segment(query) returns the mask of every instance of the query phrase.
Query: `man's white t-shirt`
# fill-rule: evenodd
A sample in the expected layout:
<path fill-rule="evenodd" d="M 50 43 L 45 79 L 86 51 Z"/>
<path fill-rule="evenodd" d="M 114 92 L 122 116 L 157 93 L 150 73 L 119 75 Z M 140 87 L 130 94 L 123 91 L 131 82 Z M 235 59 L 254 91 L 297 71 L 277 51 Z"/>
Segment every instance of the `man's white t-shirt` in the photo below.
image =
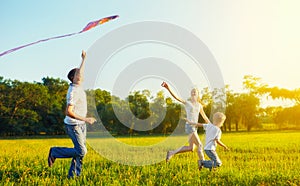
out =
<path fill-rule="evenodd" d="M 217 144 L 215 140 L 217 139 L 219 140 L 221 139 L 221 135 L 222 133 L 220 128 L 210 123 L 208 124 L 203 124 L 203 127 L 205 131 L 205 145 L 204 150 L 216 150 L 216 148 Z"/>
<path fill-rule="evenodd" d="M 82 86 L 81 86 L 74 84 L 71 83 L 69 87 L 66 99 L 67 99 L 67 105 L 72 105 L 74 109 L 73 112 L 77 115 L 84 117 L 86 117 L 87 111 L 87 107 L 86 94 Z M 64 120 L 64 123 L 70 125 L 85 124 L 85 122 L 80 120 L 75 119 L 68 116 L 66 116 Z"/>

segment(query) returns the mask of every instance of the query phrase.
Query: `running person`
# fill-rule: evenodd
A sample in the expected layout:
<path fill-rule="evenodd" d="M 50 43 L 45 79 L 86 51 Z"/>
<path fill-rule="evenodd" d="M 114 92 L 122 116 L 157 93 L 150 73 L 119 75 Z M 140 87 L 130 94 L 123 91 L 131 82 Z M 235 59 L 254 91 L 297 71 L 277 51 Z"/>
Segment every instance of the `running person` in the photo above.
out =
<path fill-rule="evenodd" d="M 169 87 L 167 83 L 163 82 L 161 86 L 162 86 L 167 89 L 172 96 L 174 98 L 178 101 L 184 104 L 186 112 L 187 118 L 187 120 L 198 123 L 199 112 L 205 121 L 205 122 L 210 123 L 210 122 L 203 109 L 203 107 L 200 101 L 199 91 L 195 88 L 194 87 L 191 91 L 191 95 L 190 100 L 186 101 L 176 96 L 173 92 Z M 170 160 L 175 154 L 194 151 L 196 145 L 198 157 L 200 161 L 204 160 L 204 154 L 202 149 L 203 147 L 198 135 L 196 126 L 186 123 L 185 126 L 185 131 L 188 135 L 188 138 L 189 146 L 183 146 L 175 150 L 168 151 L 167 154 L 166 158 L 166 162 L 169 162 Z"/>

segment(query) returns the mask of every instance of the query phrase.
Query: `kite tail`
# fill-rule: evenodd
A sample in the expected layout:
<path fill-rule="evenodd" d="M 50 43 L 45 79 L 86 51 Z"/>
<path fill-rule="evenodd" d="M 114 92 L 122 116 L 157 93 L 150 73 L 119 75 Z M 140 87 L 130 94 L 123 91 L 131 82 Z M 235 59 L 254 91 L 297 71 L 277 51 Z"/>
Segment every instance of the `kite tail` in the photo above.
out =
<path fill-rule="evenodd" d="M 93 21 L 89 23 L 79 32 L 63 35 L 49 38 L 40 40 L 21 46 L 5 51 L 1 53 L 0 52 L 0 57 L 2 56 L 18 50 L 23 48 L 26 47 L 42 42 L 49 41 L 47 40 L 57 39 L 74 35 L 79 34 L 83 32 L 85 32 L 97 26 L 119 17 L 118 15 L 116 15 L 112 16 L 106 17 L 96 21 Z"/>
<path fill-rule="evenodd" d="M 18 50 L 23 48 L 26 47 L 42 42 L 49 41 L 47 40 L 57 39 L 65 37 L 68 37 L 74 35 L 79 34 L 82 32 L 78 32 L 74 33 L 64 35 L 58 36 L 57 36 L 45 39 L 39 40 L 35 42 L 34 42 L 24 45 L 18 47 L 5 51 L 0 54 L 0 58 L 2 56 Z"/>

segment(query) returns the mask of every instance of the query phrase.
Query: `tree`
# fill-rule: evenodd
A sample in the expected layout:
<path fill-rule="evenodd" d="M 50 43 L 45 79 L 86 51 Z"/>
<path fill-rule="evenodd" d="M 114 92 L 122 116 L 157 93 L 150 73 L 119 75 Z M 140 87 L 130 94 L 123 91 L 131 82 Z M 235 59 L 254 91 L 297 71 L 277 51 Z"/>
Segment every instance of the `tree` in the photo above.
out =
<path fill-rule="evenodd" d="M 41 132 L 45 132 L 50 133 L 59 131 L 59 133 L 63 133 L 63 119 L 64 115 L 62 109 L 65 105 L 65 96 L 67 87 L 67 83 L 58 79 L 48 78 L 44 78 L 42 83 L 33 82 L 33 83 L 8 80 L 4 80 L 0 77 L 0 90 L 1 94 L 0 99 L 0 106 L 1 112 L 0 116 L 1 130 L 1 135 L 15 135 L 38 134 Z"/>
<path fill-rule="evenodd" d="M 8 125 L 12 127 L 7 132 L 16 134 L 21 135 L 26 134 L 24 133 L 34 134 L 38 133 L 40 128 L 43 128 L 39 122 L 42 118 L 39 114 L 39 110 L 46 105 L 46 103 L 48 96 L 48 92 L 47 88 L 39 85 L 26 82 L 21 82 L 16 80 L 14 81 L 9 81 L 9 87 L 6 91 L 6 108 L 7 108 L 5 116 L 7 118 L 6 123 Z"/>
<path fill-rule="evenodd" d="M 151 131 L 150 129 L 149 133 L 157 132 L 155 131 L 159 130 L 159 133 L 164 132 L 165 135 L 166 131 L 166 130 L 163 125 L 162 121 L 165 116 L 166 113 L 165 102 L 164 92 L 163 91 L 159 91 L 154 99 L 152 99 L 150 104 L 151 116 L 150 125 Z M 162 128 L 160 127 L 161 125 L 162 127 Z"/>
<path fill-rule="evenodd" d="M 39 110 L 39 114 L 42 118 L 42 122 L 44 126 L 44 130 L 48 133 L 52 133 L 56 134 L 63 133 L 64 131 L 64 127 L 63 120 L 65 116 L 64 112 L 66 108 L 66 96 L 68 88 L 68 84 L 67 82 L 63 80 L 58 78 L 56 79 L 48 77 L 46 77 L 42 79 L 42 83 L 37 83 L 47 88 L 49 96 L 44 100 L 45 104 Z"/>
<path fill-rule="evenodd" d="M 127 131 L 131 134 L 133 134 L 135 126 L 134 117 L 135 117 L 142 120 L 146 119 L 151 115 L 150 110 L 149 108 L 150 104 L 148 100 L 150 97 L 150 91 L 148 90 L 143 90 L 142 92 L 138 91 L 136 91 L 132 93 L 128 96 L 127 100 L 129 104 L 130 109 L 133 114 L 133 117 L 131 121 L 130 120 L 131 125 L 129 131 Z M 149 123 L 147 123 L 147 125 L 152 125 Z M 145 124 L 144 122 L 143 124 Z"/>
<path fill-rule="evenodd" d="M 178 130 L 176 130 L 180 133 L 184 131 L 184 126 L 182 121 L 181 123 L 180 117 L 185 117 L 185 112 L 183 112 L 183 110 L 180 104 L 174 103 L 171 98 L 170 99 L 169 97 L 165 99 L 166 107 L 166 115 L 163 121 L 162 127 L 162 131 L 159 131 L 163 133 L 163 134 L 172 133 L 178 126 Z"/>
<path fill-rule="evenodd" d="M 242 110 L 241 116 L 242 122 L 246 127 L 249 132 L 253 127 L 254 127 L 259 125 L 259 121 L 258 116 L 260 114 L 259 111 L 260 101 L 261 91 L 259 91 L 267 86 L 261 82 L 261 78 L 259 78 L 249 75 L 245 75 L 244 78 L 243 84 L 244 88 L 249 92 L 247 93 L 241 94 L 239 98 L 240 98 L 240 106 Z"/>
<path fill-rule="evenodd" d="M 278 109 L 276 113 L 275 112 L 274 121 L 277 125 L 278 124 L 280 129 L 290 128 L 292 127 L 289 127 L 289 123 L 290 124 L 295 126 L 291 128 L 298 128 L 299 128 L 300 124 L 299 116 L 300 114 L 300 105 L 297 104 L 297 105 L 291 107 L 283 108 Z"/>
<path fill-rule="evenodd" d="M 239 108 L 236 101 L 238 96 L 238 94 L 233 92 L 233 91 L 229 89 L 229 85 L 226 85 L 226 113 L 225 111 L 226 119 L 224 124 L 224 128 L 225 132 L 227 130 L 231 131 L 232 130 L 231 125 L 233 123 L 237 124 L 236 125 L 236 130 L 238 130 L 239 114 Z"/>
<path fill-rule="evenodd" d="M 262 85 L 258 86 L 256 84 L 259 94 L 264 95 L 273 99 L 281 99 L 285 100 L 286 99 L 290 100 L 294 102 L 294 106 L 286 108 L 283 108 L 279 107 L 276 112 L 276 114 L 273 114 L 274 121 L 282 128 L 282 125 L 288 125 L 288 123 L 298 125 L 299 122 L 300 124 L 300 120 L 299 117 L 294 117 L 295 114 L 296 116 L 298 112 L 299 114 L 300 96 L 300 89 L 298 88 L 293 90 L 289 90 L 284 88 L 272 87 L 270 87 L 266 85 Z"/>

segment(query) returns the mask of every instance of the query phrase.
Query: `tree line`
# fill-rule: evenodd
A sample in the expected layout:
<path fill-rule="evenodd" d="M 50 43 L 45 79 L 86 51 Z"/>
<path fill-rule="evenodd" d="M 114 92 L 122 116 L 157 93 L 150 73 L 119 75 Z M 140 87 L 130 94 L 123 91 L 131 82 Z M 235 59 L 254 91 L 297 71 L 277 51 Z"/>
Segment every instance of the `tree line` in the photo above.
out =
<path fill-rule="evenodd" d="M 245 91 L 242 93 L 233 92 L 228 85 L 223 89 L 217 89 L 210 91 L 208 87 L 200 91 L 205 112 L 209 116 L 213 110 L 219 110 L 211 107 L 223 107 L 227 118 L 223 128 L 224 131 L 235 131 L 244 130 L 263 129 L 263 124 L 270 123 L 280 126 L 277 128 L 299 128 L 300 124 L 300 89 L 291 90 L 275 87 L 270 87 L 266 84 L 262 83 L 260 78 L 248 75 L 244 76 L 243 87 Z M 0 136 L 28 135 L 34 135 L 45 134 L 49 135 L 64 134 L 64 129 L 63 120 L 65 116 L 66 100 L 66 93 L 69 85 L 67 81 L 58 78 L 44 77 L 41 82 L 23 82 L 16 80 L 5 79 L 0 76 Z M 177 131 L 184 131 L 184 122 L 182 118 L 185 114 L 182 105 L 177 102 L 160 91 L 154 97 L 149 90 L 143 90 L 131 92 L 124 100 L 105 90 L 96 89 L 94 90 L 87 90 L 88 108 L 93 116 L 99 116 L 99 120 L 108 131 L 116 135 L 135 134 L 168 134 L 173 132 L 177 127 Z M 290 107 L 284 107 L 280 106 L 261 108 L 260 103 L 265 96 L 271 99 L 287 99 L 295 103 Z M 136 130 L 137 125 L 136 118 L 146 122 L 141 123 L 151 130 L 144 131 Z M 90 125 L 89 130 L 95 130 L 102 124 Z M 159 114 L 163 108 L 165 114 L 162 119 Z M 226 95 L 226 101 L 223 98 L 225 97 L 219 95 Z M 200 116 L 199 122 L 203 121 Z"/>

